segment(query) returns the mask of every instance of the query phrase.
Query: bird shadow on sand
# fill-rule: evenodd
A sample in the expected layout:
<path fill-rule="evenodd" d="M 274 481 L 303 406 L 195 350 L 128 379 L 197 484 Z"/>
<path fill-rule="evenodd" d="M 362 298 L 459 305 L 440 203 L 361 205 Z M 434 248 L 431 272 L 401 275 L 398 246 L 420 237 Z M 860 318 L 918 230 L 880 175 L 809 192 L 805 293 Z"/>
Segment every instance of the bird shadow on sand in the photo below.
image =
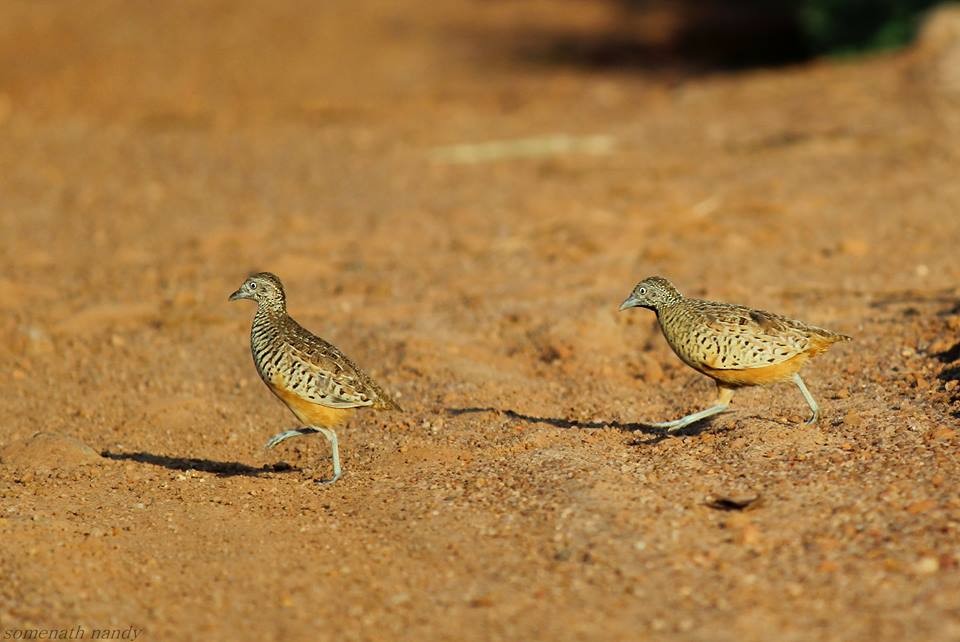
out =
<path fill-rule="evenodd" d="M 960 342 L 958 342 L 951 347 L 933 355 L 931 355 L 944 365 L 943 370 L 938 374 L 938 379 L 944 382 L 956 381 L 960 380 Z M 950 413 L 956 418 L 960 418 L 960 410 L 956 410 Z M 960 303 L 959 301 L 952 311 L 960 311 Z"/>
<path fill-rule="evenodd" d="M 674 437 L 694 436 L 702 432 L 709 427 L 713 418 L 708 418 L 675 433 L 669 433 L 664 429 L 640 422 L 596 421 L 580 421 L 568 419 L 532 416 L 507 409 L 500 409 L 488 407 L 468 407 L 464 408 L 448 408 L 447 413 L 454 416 L 459 416 L 468 414 L 495 413 L 526 423 L 542 423 L 563 429 L 584 429 L 588 430 L 605 429 L 613 429 L 633 433 L 642 433 L 650 438 L 633 440 L 630 444 L 636 446 L 657 444 L 666 439 Z"/>
<path fill-rule="evenodd" d="M 108 451 L 102 451 L 101 456 L 107 459 L 119 461 L 133 461 L 158 466 L 172 470 L 194 470 L 202 472 L 213 473 L 221 477 L 247 476 L 256 477 L 264 474 L 275 473 L 298 472 L 297 468 L 285 463 L 268 464 L 260 467 L 254 467 L 238 462 L 226 462 L 203 459 L 174 457 L 143 452 L 123 453 L 115 453 Z"/>

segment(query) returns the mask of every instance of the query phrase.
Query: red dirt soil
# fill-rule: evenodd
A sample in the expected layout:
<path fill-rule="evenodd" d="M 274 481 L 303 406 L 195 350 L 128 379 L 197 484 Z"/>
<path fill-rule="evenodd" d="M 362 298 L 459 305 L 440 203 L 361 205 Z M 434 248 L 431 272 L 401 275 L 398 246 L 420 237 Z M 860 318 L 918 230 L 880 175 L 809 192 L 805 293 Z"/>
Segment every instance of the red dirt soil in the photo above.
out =
<path fill-rule="evenodd" d="M 660 68 L 577 66 L 529 53 L 551 33 L 600 32 L 619 19 L 606 4 L 541 2 L 122 2 L 0 2 L 0 343 L 3 429 L 0 433 L 0 629 L 141 629 L 140 640 L 960 640 L 960 389 L 960 78 L 960 23 L 949 15 L 911 51 L 859 60 L 715 75 Z M 824 414 L 818 426 L 803 425 L 807 406 L 791 385 L 738 392 L 731 413 L 670 439 L 642 426 L 706 407 L 713 384 L 675 359 L 646 310 L 616 311 L 635 282 L 651 273 L 669 276 L 686 294 L 753 305 L 855 336 L 809 363 L 803 373 Z M 403 413 L 360 412 L 340 436 L 346 476 L 330 488 L 312 482 L 330 473 L 327 445 L 314 435 L 263 452 L 265 439 L 296 422 L 258 380 L 247 347 L 252 306 L 225 298 L 253 270 L 271 270 L 285 279 L 292 316 L 342 349 L 401 400 Z"/>

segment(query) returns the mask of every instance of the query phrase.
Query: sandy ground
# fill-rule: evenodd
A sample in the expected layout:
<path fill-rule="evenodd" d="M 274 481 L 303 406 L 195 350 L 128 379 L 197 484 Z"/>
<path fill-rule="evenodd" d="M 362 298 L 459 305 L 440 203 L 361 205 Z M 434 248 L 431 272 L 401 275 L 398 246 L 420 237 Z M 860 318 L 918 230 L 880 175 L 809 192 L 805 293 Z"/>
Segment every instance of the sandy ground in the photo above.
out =
<path fill-rule="evenodd" d="M 960 158 L 958 57 L 960 30 L 947 26 L 912 51 L 864 60 L 722 74 L 691 73 L 675 65 L 577 64 L 575 47 L 555 61 L 549 53 L 618 19 L 599 3 L 343 0 L 321 3 L 123 2 L 46 3 L 6 0 L 0 4 L 0 381 L 0 629 L 137 629 L 141 640 L 960 640 L 960 389 Z M 648 311 L 616 312 L 636 280 L 659 272 L 687 293 L 779 311 L 856 337 L 807 365 L 804 377 L 824 409 L 818 426 L 805 426 L 806 406 L 792 386 L 740 392 L 731 413 L 673 439 L 643 426 L 706 406 L 713 385 L 672 356 Z M 330 470 L 326 443 L 312 436 L 263 452 L 264 440 L 295 421 L 257 380 L 247 347 L 252 305 L 225 301 L 248 273 L 263 268 L 282 275 L 294 317 L 340 347 L 400 398 L 405 413 L 360 413 L 340 435 L 346 476 L 327 489 L 312 483 Z M 741 510 L 711 500 L 757 499 Z"/>

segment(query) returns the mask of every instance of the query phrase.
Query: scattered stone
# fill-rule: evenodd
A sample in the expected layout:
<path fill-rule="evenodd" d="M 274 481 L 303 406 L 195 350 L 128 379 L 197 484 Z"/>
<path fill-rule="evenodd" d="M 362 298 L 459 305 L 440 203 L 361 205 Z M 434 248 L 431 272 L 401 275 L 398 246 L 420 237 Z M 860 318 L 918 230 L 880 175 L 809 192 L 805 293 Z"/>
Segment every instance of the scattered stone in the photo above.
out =
<path fill-rule="evenodd" d="M 740 494 L 718 495 L 709 496 L 705 501 L 705 505 L 716 510 L 729 511 L 738 511 L 746 509 L 750 507 L 757 507 L 760 495 L 756 493 L 742 493 Z"/>
<path fill-rule="evenodd" d="M 664 379 L 664 373 L 662 367 L 658 361 L 653 355 L 647 354 L 640 354 L 641 368 L 640 378 L 647 384 L 660 384 Z"/>
<path fill-rule="evenodd" d="M 957 431 L 946 426 L 940 425 L 933 429 L 930 433 L 931 439 L 938 441 L 953 441 L 957 436 Z"/>
<path fill-rule="evenodd" d="M 484 595 L 472 599 L 468 601 L 469 606 L 475 608 L 484 608 L 493 606 L 494 603 L 492 598 L 488 595 Z"/>
<path fill-rule="evenodd" d="M 30 437 L 10 444 L 0 451 L 0 464 L 21 469 L 71 470 L 81 465 L 99 464 L 103 461 L 99 454 L 80 440 L 69 436 L 53 433 L 38 432 Z"/>
<path fill-rule="evenodd" d="M 735 539 L 738 544 L 750 547 L 756 546 L 760 542 L 761 536 L 759 527 L 753 523 L 746 523 L 739 531 Z"/>
<path fill-rule="evenodd" d="M 944 554 L 939 557 L 938 561 L 940 569 L 949 570 L 955 570 L 958 566 L 958 562 L 957 558 L 952 555 L 948 554 Z"/>
<path fill-rule="evenodd" d="M 938 339 L 931 343 L 926 351 L 930 354 L 936 355 L 947 352 L 951 348 L 953 344 L 945 339 Z"/>
<path fill-rule="evenodd" d="M 862 425 L 863 421 L 861 416 L 856 410 L 852 410 L 847 412 L 844 416 L 843 421 L 843 426 L 850 428 L 858 428 Z"/>
<path fill-rule="evenodd" d="M 869 244 L 863 239 L 852 238 L 850 239 L 846 239 L 840 242 L 838 249 L 841 254 L 856 257 L 862 257 L 867 255 L 870 250 Z"/>
<path fill-rule="evenodd" d="M 919 574 L 932 574 L 937 572 L 940 568 L 940 564 L 938 559 L 933 557 L 922 557 L 914 566 L 914 570 Z"/>
<path fill-rule="evenodd" d="M 915 515 L 929 511 L 937 506 L 937 502 L 931 499 L 927 499 L 908 505 L 906 509 L 908 513 Z"/>
<path fill-rule="evenodd" d="M 818 571 L 825 573 L 833 573 L 839 570 L 839 566 L 834 562 L 830 560 L 823 560 L 818 566 Z"/>
<path fill-rule="evenodd" d="M 756 545 L 760 542 L 761 534 L 759 527 L 746 515 L 742 513 L 734 513 L 723 523 L 723 527 L 731 531 L 733 535 L 733 541 L 739 545 L 751 547 Z"/>
<path fill-rule="evenodd" d="M 44 328 L 34 325 L 23 329 L 25 335 L 27 340 L 26 349 L 27 354 L 34 355 L 44 355 L 54 353 L 54 345 L 52 340 L 47 332 Z"/>

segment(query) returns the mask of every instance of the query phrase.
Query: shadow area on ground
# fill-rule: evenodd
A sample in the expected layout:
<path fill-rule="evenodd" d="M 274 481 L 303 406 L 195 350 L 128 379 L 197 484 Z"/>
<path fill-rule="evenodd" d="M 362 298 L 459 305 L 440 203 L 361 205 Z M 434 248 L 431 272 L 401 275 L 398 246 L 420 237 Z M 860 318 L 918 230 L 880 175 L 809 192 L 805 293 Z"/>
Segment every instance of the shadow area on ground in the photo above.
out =
<path fill-rule="evenodd" d="M 605 0 L 608 10 L 606 19 L 595 21 L 591 27 L 578 24 L 542 24 L 533 22 L 490 29 L 464 25 L 462 35 L 473 38 L 490 55 L 506 56 L 506 62 L 540 66 L 562 66 L 594 71 L 638 70 L 654 74 L 661 72 L 677 79 L 725 71 L 796 64 L 810 59 L 813 54 L 792 6 L 755 0 L 685 0 L 681 2 L 653 2 L 645 0 Z"/>
<path fill-rule="evenodd" d="M 285 463 L 268 464 L 260 467 L 251 466 L 238 462 L 226 462 L 195 458 L 175 457 L 144 452 L 118 453 L 103 450 L 101 457 L 117 461 L 133 461 L 157 466 L 173 470 L 193 470 L 216 474 L 221 477 L 246 476 L 255 477 L 265 474 L 274 473 L 297 472 L 297 468 Z"/>
<path fill-rule="evenodd" d="M 527 423 L 542 423 L 564 429 L 601 429 L 610 428 L 627 432 L 641 432 L 647 434 L 661 434 L 665 430 L 643 423 L 626 423 L 614 421 L 580 421 L 560 418 L 542 417 L 528 415 L 509 409 L 501 409 L 490 407 L 466 407 L 462 408 L 448 408 L 447 413 L 454 416 L 458 416 L 470 414 L 493 413 L 500 414 Z"/>
<path fill-rule="evenodd" d="M 960 360 L 960 342 L 957 342 L 955 345 L 941 352 L 935 354 L 932 356 L 942 363 L 949 364 Z"/>
<path fill-rule="evenodd" d="M 937 360 L 944 365 L 942 371 L 937 375 L 938 379 L 944 382 L 956 381 L 960 380 L 960 342 L 958 342 L 951 347 L 941 352 L 931 355 Z M 960 410 L 955 410 L 950 413 L 954 418 L 960 418 Z M 955 309 L 960 309 L 960 304 L 959 302 Z M 957 395 L 952 398 L 956 401 Z"/>
<path fill-rule="evenodd" d="M 710 426 L 714 417 L 707 418 L 672 434 L 665 429 L 640 422 L 598 421 L 581 421 L 561 418 L 541 417 L 524 414 L 513 410 L 488 407 L 465 407 L 463 408 L 447 408 L 447 413 L 453 416 L 458 416 L 470 414 L 494 413 L 527 423 L 541 423 L 563 429 L 582 429 L 587 430 L 612 429 L 633 433 L 639 433 L 652 437 L 648 439 L 640 439 L 633 441 L 630 445 L 651 445 L 673 437 L 694 436 L 702 432 Z"/>

